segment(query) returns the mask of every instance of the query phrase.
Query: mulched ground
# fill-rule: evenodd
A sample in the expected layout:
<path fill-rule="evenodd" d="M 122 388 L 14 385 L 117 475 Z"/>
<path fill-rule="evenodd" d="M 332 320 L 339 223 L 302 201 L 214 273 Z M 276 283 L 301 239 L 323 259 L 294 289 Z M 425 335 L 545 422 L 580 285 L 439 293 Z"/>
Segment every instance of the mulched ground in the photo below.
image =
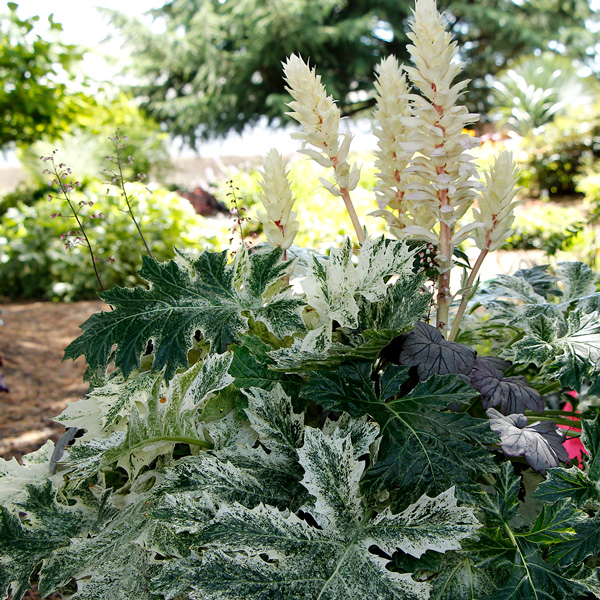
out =
<path fill-rule="evenodd" d="M 38 448 L 49 438 L 58 439 L 64 430 L 64 426 L 50 420 L 61 413 L 68 402 L 84 397 L 87 387 L 82 378 L 85 367 L 84 359 L 62 362 L 64 348 L 81 332 L 78 326 L 92 314 L 106 308 L 102 301 L 88 301 L 68 304 L 42 302 L 0 303 L 0 317 L 5 323 L 0 329 L 0 354 L 4 363 L 2 370 L 9 393 L 0 394 L 0 406 L 2 418 L 0 422 L 0 455 L 4 458 L 19 457 Z"/>
<path fill-rule="evenodd" d="M 84 359 L 62 362 L 63 350 L 80 332 L 78 326 L 92 314 L 108 308 L 102 301 L 90 301 L 68 304 L 41 302 L 8 303 L 0 301 L 1 318 L 5 323 L 0 328 L 0 354 L 4 363 L 2 370 L 9 393 L 0 393 L 0 457 L 7 459 L 13 457 L 17 458 L 40 447 L 50 438 L 57 440 L 64 431 L 64 426 L 50 420 L 63 411 L 67 402 L 76 400 L 86 395 L 87 387 L 82 378 L 85 367 Z M 24 596 L 25 600 L 41 600 L 35 587 Z M 60 600 L 60 594 L 47 597 L 52 600 Z"/>

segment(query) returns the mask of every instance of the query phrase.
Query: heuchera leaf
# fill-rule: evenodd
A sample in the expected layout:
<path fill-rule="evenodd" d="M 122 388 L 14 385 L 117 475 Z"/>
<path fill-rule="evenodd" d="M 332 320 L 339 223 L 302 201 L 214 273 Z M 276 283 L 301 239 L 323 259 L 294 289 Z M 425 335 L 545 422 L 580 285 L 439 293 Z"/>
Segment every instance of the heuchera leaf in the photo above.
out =
<path fill-rule="evenodd" d="M 203 555 L 170 562 L 154 581 L 153 590 L 169 600 L 183 594 L 237 600 L 241 597 L 264 598 L 348 599 L 383 598 L 394 600 L 414 600 L 428 598 L 430 585 L 413 580 L 410 574 L 393 573 L 386 568 L 387 561 L 370 549 L 375 546 L 389 555 L 399 548 L 417 558 L 430 549 L 442 552 L 460 547 L 460 541 L 470 535 L 479 525 L 471 509 L 458 507 L 452 489 L 434 498 L 424 497 L 401 513 L 393 515 L 388 508 L 373 516 L 360 498 L 359 483 L 365 463 L 355 461 L 350 438 L 329 439 L 319 429 L 306 428 L 304 447 L 299 451 L 301 464 L 305 472 L 303 483 L 315 499 L 314 506 L 306 509 L 322 528 L 317 528 L 288 511 L 282 512 L 270 506 L 260 505 L 252 509 L 237 505 L 222 505 L 215 516 L 198 535 L 196 544 L 205 549 Z"/>
<path fill-rule="evenodd" d="M 401 364 L 417 367 L 417 371 L 420 379 L 425 380 L 432 375 L 459 374 L 470 375 L 474 364 L 476 353 L 473 349 L 465 345 L 445 340 L 438 329 L 424 322 L 418 322 L 413 331 L 408 334 L 399 357 Z"/>
<path fill-rule="evenodd" d="M 566 438 L 552 422 L 548 421 L 538 422 L 527 426 L 527 418 L 521 414 L 503 415 L 491 407 L 486 413 L 490 419 L 491 428 L 501 437 L 500 445 L 505 455 L 515 457 L 524 456 L 529 465 L 534 469 L 544 474 L 548 468 L 559 466 L 560 461 L 569 462 L 569 456 L 562 444 Z"/>
<path fill-rule="evenodd" d="M 74 359 L 84 354 L 91 369 L 105 367 L 109 362 L 113 345 L 117 345 L 114 362 L 121 370 L 125 378 L 140 364 L 140 359 L 150 339 L 154 346 L 154 370 L 160 371 L 166 365 L 165 378 L 170 381 L 178 368 L 188 368 L 187 354 L 193 343 L 193 336 L 198 329 L 210 343 L 212 352 L 223 353 L 229 344 L 239 341 L 239 334 L 248 330 L 248 315 L 256 321 L 264 323 L 275 336 L 280 337 L 303 331 L 304 324 L 300 315 L 304 302 L 286 290 L 267 300 L 264 293 L 287 273 L 290 261 L 281 261 L 282 250 L 278 248 L 267 251 L 262 250 L 246 256 L 242 250 L 239 259 L 227 265 L 227 254 L 204 252 L 186 268 L 173 261 L 161 263 L 144 255 L 140 276 L 150 284 L 149 290 L 139 287 L 132 289 L 118 288 L 99 294 L 114 310 L 93 315 L 81 326 L 84 333 L 67 347 L 64 357 Z"/>
<path fill-rule="evenodd" d="M 500 404 L 500 412 L 505 415 L 523 413 L 527 409 L 538 412 L 542 412 L 545 406 L 541 394 L 529 386 L 526 378 L 521 376 L 507 377 L 488 360 L 476 360 L 470 378 L 471 385 L 481 393 L 483 409 L 487 409 Z"/>

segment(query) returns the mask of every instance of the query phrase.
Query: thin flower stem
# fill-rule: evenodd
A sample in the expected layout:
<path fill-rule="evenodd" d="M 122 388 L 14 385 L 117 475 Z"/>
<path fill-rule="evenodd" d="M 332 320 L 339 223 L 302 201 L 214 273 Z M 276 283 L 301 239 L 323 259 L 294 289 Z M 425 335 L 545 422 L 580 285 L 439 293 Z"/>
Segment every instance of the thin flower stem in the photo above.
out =
<path fill-rule="evenodd" d="M 365 235 L 363 230 L 358 219 L 358 217 L 351 199 L 349 191 L 347 188 L 340 188 L 340 191 L 345 204 L 347 210 L 356 232 L 358 239 L 359 243 L 362 244 L 365 242 Z"/>
<path fill-rule="evenodd" d="M 483 262 L 489 251 L 485 249 L 480 252 L 480 253 L 472 269 L 466 284 L 466 289 L 462 296 L 461 302 L 454 320 L 451 332 L 449 337 L 449 341 L 454 341 L 456 338 L 459 330 L 459 326 L 467 306 L 469 293 L 474 283 Z"/>
<path fill-rule="evenodd" d="M 573 420 L 562 418 L 558 418 L 551 416 L 545 417 L 541 415 L 537 416 L 529 415 L 528 414 L 527 419 L 529 423 L 532 423 L 540 421 L 550 421 L 557 425 L 562 425 L 567 426 L 570 428 L 579 429 L 579 423 Z"/>
<path fill-rule="evenodd" d="M 85 240 L 91 258 L 93 269 L 101 291 L 105 289 L 102 283 L 101 277 L 96 265 L 96 260 L 91 243 L 85 231 L 85 227 L 79 217 L 78 212 L 73 205 L 66 189 L 57 170 L 56 165 L 53 158 L 52 163 L 55 176 L 62 193 L 68 204 L 78 224 L 80 230 Z"/>
<path fill-rule="evenodd" d="M 580 418 L 580 414 L 572 411 L 556 410 L 546 410 L 542 413 L 537 413 L 533 411 L 526 411 L 525 414 L 527 416 L 538 416 L 542 414 L 547 415 L 566 416 L 566 417 L 570 416 L 575 417 L 578 421 Z"/>
<path fill-rule="evenodd" d="M 544 386 L 537 389 L 540 395 L 544 395 L 561 390 L 563 386 L 558 380 L 553 382 L 549 383 Z M 552 414 L 554 411 L 546 411 L 544 412 Z"/>
<path fill-rule="evenodd" d="M 115 147 L 117 155 L 117 164 L 119 171 L 119 178 L 120 186 L 123 192 L 123 196 L 125 200 L 129 214 L 135 225 L 148 254 L 151 258 L 153 256 L 151 251 L 140 227 L 133 213 L 128 195 L 126 191 L 124 175 L 122 169 L 121 151 L 122 147 L 119 146 L 118 139 L 115 143 Z"/>

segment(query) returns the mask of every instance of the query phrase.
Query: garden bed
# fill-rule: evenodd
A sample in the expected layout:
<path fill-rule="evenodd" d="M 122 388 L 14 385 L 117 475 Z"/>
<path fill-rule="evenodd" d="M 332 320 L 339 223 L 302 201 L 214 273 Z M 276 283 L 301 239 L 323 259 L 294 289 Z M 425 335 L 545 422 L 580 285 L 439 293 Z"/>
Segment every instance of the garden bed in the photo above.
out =
<path fill-rule="evenodd" d="M 5 324 L 0 329 L 0 351 L 4 364 L 2 368 L 5 381 L 10 391 L 0 396 L 3 417 L 0 423 L 0 455 L 4 458 L 19 457 L 38 448 L 49 438 L 58 439 L 64 430 L 63 426 L 50 420 L 62 412 L 68 402 L 81 398 L 88 390 L 82 378 L 86 363 L 82 360 L 62 362 L 63 350 L 80 332 L 78 326 L 92 314 L 101 310 L 105 305 L 100 301 L 86 301 L 69 304 L 42 302 L 0 302 L 1 317 Z"/>

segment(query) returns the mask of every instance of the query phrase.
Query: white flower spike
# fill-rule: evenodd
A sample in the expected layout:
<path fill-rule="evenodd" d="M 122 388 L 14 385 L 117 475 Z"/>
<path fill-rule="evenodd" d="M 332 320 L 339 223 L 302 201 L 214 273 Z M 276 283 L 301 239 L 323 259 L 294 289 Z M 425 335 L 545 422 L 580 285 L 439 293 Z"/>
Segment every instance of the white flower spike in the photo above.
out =
<path fill-rule="evenodd" d="M 292 211 L 295 200 L 292 195 L 282 156 L 273 148 L 268 154 L 264 164 L 264 173 L 262 173 L 262 180 L 259 182 L 263 192 L 260 197 L 266 212 L 258 211 L 258 215 L 262 223 L 268 243 L 274 247 L 280 247 L 286 250 L 291 246 L 299 228 L 299 224 L 296 219 L 297 213 Z"/>
<path fill-rule="evenodd" d="M 505 241 L 512 233 L 511 225 L 514 219 L 514 210 L 521 202 L 513 200 L 519 189 L 516 185 L 518 174 L 518 169 L 513 159 L 512 153 L 505 151 L 497 156 L 495 162 L 489 172 L 485 174 L 486 184 L 478 200 L 478 209 L 473 209 L 474 219 L 484 224 L 483 228 L 476 231 L 473 236 L 478 248 L 493 251 L 503 245 Z"/>
<path fill-rule="evenodd" d="M 303 141 L 303 147 L 300 152 L 306 154 L 322 166 L 333 168 L 335 184 L 323 179 L 322 184 L 335 196 L 339 196 L 343 199 L 356 231 L 360 243 L 364 242 L 365 236 L 348 193 L 357 186 L 361 171 L 356 165 L 350 166 L 347 160 L 352 135 L 347 131 L 343 136 L 341 143 L 339 134 L 340 112 L 332 97 L 328 95 L 315 68 L 311 69 L 299 56 L 291 55 L 283 65 L 287 89 L 295 100 L 287 104 L 292 110 L 288 114 L 302 124 L 302 131 L 291 135 L 292 137 Z M 310 144 L 314 149 L 305 147 Z"/>

